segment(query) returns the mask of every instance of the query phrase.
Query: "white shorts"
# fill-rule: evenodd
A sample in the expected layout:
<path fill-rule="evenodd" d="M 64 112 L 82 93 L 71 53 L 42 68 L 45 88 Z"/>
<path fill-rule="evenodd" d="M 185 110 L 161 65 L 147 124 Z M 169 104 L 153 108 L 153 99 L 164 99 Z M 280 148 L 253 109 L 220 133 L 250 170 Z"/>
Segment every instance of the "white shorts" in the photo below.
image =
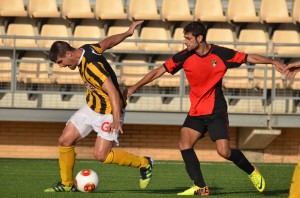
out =
<path fill-rule="evenodd" d="M 118 137 L 119 131 L 114 132 L 110 132 L 108 131 L 108 127 L 113 120 L 113 118 L 112 114 L 101 114 L 94 112 L 86 103 L 85 105 L 81 107 L 78 111 L 76 111 L 68 121 L 68 122 L 72 122 L 78 130 L 81 136 L 81 137 L 85 137 L 93 130 L 98 133 L 97 136 L 99 136 L 109 141 L 114 141 L 117 145 L 119 144 L 118 139 Z M 124 122 L 125 113 L 125 109 L 122 109 L 121 120 L 120 120 L 122 125 Z"/>

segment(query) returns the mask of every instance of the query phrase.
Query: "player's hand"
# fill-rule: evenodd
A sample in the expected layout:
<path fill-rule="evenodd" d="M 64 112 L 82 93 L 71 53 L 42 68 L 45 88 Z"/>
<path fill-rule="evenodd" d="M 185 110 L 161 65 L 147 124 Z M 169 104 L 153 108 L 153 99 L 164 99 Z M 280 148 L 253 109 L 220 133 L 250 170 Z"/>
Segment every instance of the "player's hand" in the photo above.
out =
<path fill-rule="evenodd" d="M 130 35 L 133 35 L 135 28 L 142 23 L 143 23 L 143 20 L 139 20 L 141 21 L 136 21 L 132 22 L 132 23 L 128 31 Z"/>
<path fill-rule="evenodd" d="M 275 60 L 273 64 L 274 64 L 275 67 L 278 72 L 283 73 L 283 72 L 286 67 L 286 65 L 280 61 L 279 60 Z"/>
<path fill-rule="evenodd" d="M 127 98 L 133 94 L 134 92 L 134 88 L 132 87 L 130 87 L 126 89 Z M 124 89 L 124 91 L 125 91 L 125 90 Z"/>
<path fill-rule="evenodd" d="M 109 131 L 112 132 L 118 132 L 118 131 L 122 134 L 123 134 L 122 123 L 120 122 L 112 122 L 109 126 Z"/>
<path fill-rule="evenodd" d="M 288 64 L 289 65 L 285 67 L 283 71 L 283 73 L 287 79 L 293 79 L 300 70 L 300 62 L 296 62 L 292 63 Z"/>

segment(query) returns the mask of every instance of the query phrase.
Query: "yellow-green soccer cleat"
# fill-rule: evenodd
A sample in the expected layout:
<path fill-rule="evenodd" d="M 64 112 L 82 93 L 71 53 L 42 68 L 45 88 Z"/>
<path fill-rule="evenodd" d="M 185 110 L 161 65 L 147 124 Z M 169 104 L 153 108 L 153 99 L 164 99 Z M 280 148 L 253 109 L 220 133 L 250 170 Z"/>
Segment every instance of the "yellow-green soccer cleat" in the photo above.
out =
<path fill-rule="evenodd" d="M 209 188 L 206 186 L 202 188 L 199 187 L 195 185 L 186 190 L 182 192 L 177 194 L 178 195 L 191 195 L 189 196 L 193 195 L 204 196 L 209 196 Z"/>
<path fill-rule="evenodd" d="M 255 187 L 259 192 L 263 192 L 265 188 L 265 181 L 264 179 L 256 167 L 255 169 L 249 176 L 249 178 L 252 182 Z"/>
<path fill-rule="evenodd" d="M 140 168 L 140 188 L 145 189 L 149 184 L 152 178 L 152 171 L 154 163 L 153 161 L 150 157 L 146 157 L 146 158 L 148 161 L 148 165 L 145 167 Z"/>
<path fill-rule="evenodd" d="M 45 189 L 44 192 L 75 192 L 77 191 L 74 185 L 70 186 L 72 187 L 65 186 L 63 183 L 62 185 L 60 181 L 59 183 L 58 183 L 54 186 L 50 188 Z"/>

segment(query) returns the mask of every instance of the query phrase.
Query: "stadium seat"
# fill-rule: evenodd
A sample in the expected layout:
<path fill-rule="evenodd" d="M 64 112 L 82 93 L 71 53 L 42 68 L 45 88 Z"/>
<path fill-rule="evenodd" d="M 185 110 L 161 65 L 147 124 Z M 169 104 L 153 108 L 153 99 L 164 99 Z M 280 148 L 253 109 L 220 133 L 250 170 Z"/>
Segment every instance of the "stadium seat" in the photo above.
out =
<path fill-rule="evenodd" d="M 52 77 L 54 82 L 61 85 L 69 84 L 72 85 L 82 85 L 84 84 L 79 73 L 79 69 L 71 70 L 70 69 L 65 67 L 61 68 L 60 67 L 59 65 L 55 64 L 53 64 L 52 69 Z"/>
<path fill-rule="evenodd" d="M 104 30 L 99 27 L 99 25 L 95 24 L 82 24 L 76 26 L 74 32 L 74 38 L 90 38 L 88 39 L 94 38 L 94 40 L 74 40 L 73 42 L 73 46 L 76 48 L 80 47 L 85 44 L 97 43 L 101 40 L 100 39 L 105 37 L 104 34 Z"/>
<path fill-rule="evenodd" d="M 130 41 L 132 42 L 127 42 L 125 41 L 129 41 L 133 39 L 138 39 L 137 31 L 135 31 L 133 35 L 131 37 L 127 37 L 126 40 L 121 43 L 120 43 L 112 48 L 112 50 L 139 50 L 138 46 L 137 46 L 136 42 Z M 121 23 L 115 23 L 115 25 L 110 27 L 108 30 L 107 36 L 109 36 L 122 33 L 128 30 L 128 28 L 130 25 L 130 24 L 119 22 Z"/>
<path fill-rule="evenodd" d="M 123 60 L 120 72 L 120 84 L 122 84 L 126 86 L 131 86 L 138 82 L 141 79 L 149 72 L 149 69 L 144 57 L 136 57 L 130 56 Z M 150 83 L 145 86 L 149 86 L 152 84 Z"/>
<path fill-rule="evenodd" d="M 164 27 L 156 26 L 148 26 L 143 28 L 142 28 L 140 36 L 141 41 L 142 40 L 157 40 L 166 41 L 170 39 L 170 35 L 169 37 L 166 30 Z M 140 50 L 149 51 L 171 51 L 171 48 L 170 48 L 168 43 L 164 43 L 160 42 L 156 43 L 152 42 L 138 42 L 137 44 Z"/>
<path fill-rule="evenodd" d="M 28 24 L 22 23 L 10 23 L 7 30 L 7 35 L 10 36 L 29 36 L 33 37 L 36 36 L 35 30 L 33 25 L 29 23 Z M 4 42 L 5 46 L 27 47 L 37 47 L 37 44 L 35 39 L 31 38 L 18 38 L 14 40 L 13 38 L 6 38 L 8 39 L 4 39 Z"/>
<path fill-rule="evenodd" d="M 256 66 L 260 67 L 259 68 L 255 68 L 253 74 L 253 79 L 255 88 L 264 89 L 264 84 L 266 79 L 266 88 L 268 89 L 272 89 L 272 83 L 273 69 L 273 65 L 267 64 L 257 64 Z M 275 81 L 275 88 L 281 89 L 286 88 L 286 81 L 282 75 L 277 71 L 275 69 L 275 77 L 274 75 Z M 266 74 L 265 76 L 265 72 L 266 70 Z"/>
<path fill-rule="evenodd" d="M 11 82 L 12 64 L 12 55 L 10 55 L 7 53 L 5 53 L 1 52 L 0 61 L 0 86 L 1 88 L 1 84 L 4 83 Z"/>
<path fill-rule="evenodd" d="M 127 15 L 125 12 L 123 4 L 123 0 L 113 0 L 115 1 L 107 0 L 96 0 L 95 7 L 95 17 L 100 20 L 110 20 L 127 19 Z"/>
<path fill-rule="evenodd" d="M 238 41 L 240 43 L 248 43 L 250 44 L 244 45 L 237 45 L 237 50 L 240 51 L 251 54 L 251 53 L 262 54 L 267 54 L 268 52 L 268 42 L 267 33 L 265 29 L 265 28 L 255 25 L 256 26 L 246 28 L 241 30 Z M 251 43 L 260 43 L 263 45 L 258 45 L 252 44 Z"/>
<path fill-rule="evenodd" d="M 51 24 L 47 23 L 42 26 L 40 36 L 45 37 L 69 37 L 70 35 L 67 26 L 63 24 Z M 50 48 L 53 42 L 57 40 L 63 40 L 67 42 L 69 41 L 66 39 L 54 39 L 49 40 L 45 39 L 46 40 L 40 39 L 42 40 L 38 40 L 38 46 L 44 48 Z"/>
<path fill-rule="evenodd" d="M 254 2 L 253 0 L 241 0 L 243 1 L 237 0 L 229 0 L 228 4 L 227 13 L 227 17 L 230 22 L 259 22 L 260 20 L 256 13 Z"/>
<path fill-rule="evenodd" d="M 300 90 L 300 73 L 298 72 L 293 80 L 292 79 L 291 86 L 290 87 L 294 90 Z"/>
<path fill-rule="evenodd" d="M 268 23 L 290 23 L 292 22 L 292 18 L 289 16 L 287 4 L 285 0 L 276 0 L 276 2 L 273 1 L 275 0 L 262 0 L 261 3 L 260 14 L 261 22 Z"/>
<path fill-rule="evenodd" d="M 61 17 L 61 13 L 58 10 L 57 0 L 49 0 L 45 1 L 37 0 L 29 0 L 28 11 L 30 17 L 35 18 L 57 18 Z"/>
<path fill-rule="evenodd" d="M 171 44 L 171 47 L 172 51 L 180 51 L 184 49 L 185 49 L 186 46 L 185 46 L 183 42 L 184 39 L 183 28 L 181 27 L 177 28 L 176 28 L 174 32 L 173 39 L 173 40 L 178 42 L 179 41 L 182 43 Z"/>
<path fill-rule="evenodd" d="M 296 44 L 299 46 L 274 46 L 274 53 L 281 55 L 289 55 L 293 54 L 295 55 L 300 54 L 300 41 L 299 34 L 297 28 L 298 27 L 294 27 L 288 28 L 287 26 L 287 28 L 275 30 L 272 38 L 272 42 L 275 44 L 281 44 L 279 43 L 286 44 Z"/>
<path fill-rule="evenodd" d="M 188 0 L 162 0 L 162 8 L 161 14 L 163 22 L 164 21 L 193 21 L 193 17 L 194 18 L 190 11 L 189 4 Z"/>
<path fill-rule="evenodd" d="M 24 1 L 22 0 L 1 0 L 0 3 L 0 16 L 3 17 L 25 17 L 27 16 L 27 12 L 25 9 Z"/>
<path fill-rule="evenodd" d="M 294 4 L 292 14 L 293 22 L 296 23 L 300 23 L 300 0 L 294 0 Z"/>
<path fill-rule="evenodd" d="M 247 67 L 241 66 L 240 68 L 230 69 L 228 69 L 223 79 L 223 87 L 230 89 L 234 88 L 235 89 L 249 89 L 253 88 L 253 84 L 250 80 Z"/>
<path fill-rule="evenodd" d="M 211 42 L 215 44 L 229 48 L 234 49 L 234 44 L 228 44 L 224 43 L 224 44 L 221 42 L 234 42 L 234 36 L 232 30 L 229 28 L 218 27 L 215 27 L 208 29 L 207 33 L 207 37 L 206 38 L 207 42 Z"/>
<path fill-rule="evenodd" d="M 64 18 L 73 19 L 94 18 L 94 14 L 91 7 L 90 0 L 63 0 L 62 7 L 62 15 Z"/>
<path fill-rule="evenodd" d="M 159 20 L 161 19 L 161 15 L 158 12 L 157 6 L 156 4 L 156 0 L 142 0 L 144 1 L 138 0 L 130 0 L 129 5 L 129 18 L 132 20 Z"/>
<path fill-rule="evenodd" d="M 17 78 L 18 82 L 24 83 L 27 84 L 48 84 L 52 83 L 50 76 L 49 64 L 42 61 L 46 61 L 46 59 L 41 57 L 34 57 L 37 55 L 33 55 L 29 57 L 25 57 L 21 58 L 19 65 L 18 73 Z"/>
<path fill-rule="evenodd" d="M 224 15 L 222 4 L 221 0 L 196 0 L 195 7 L 194 15 L 196 21 L 211 22 L 226 22 L 227 18 Z"/>

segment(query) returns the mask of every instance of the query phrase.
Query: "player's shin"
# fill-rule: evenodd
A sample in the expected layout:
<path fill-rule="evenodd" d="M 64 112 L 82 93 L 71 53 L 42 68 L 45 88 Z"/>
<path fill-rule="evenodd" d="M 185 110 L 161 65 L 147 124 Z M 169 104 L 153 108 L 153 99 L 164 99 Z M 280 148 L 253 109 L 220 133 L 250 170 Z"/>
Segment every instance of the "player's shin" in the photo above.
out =
<path fill-rule="evenodd" d="M 73 175 L 73 171 L 75 163 L 75 155 L 74 146 L 66 147 L 61 147 L 60 145 L 59 150 L 59 162 L 61 179 L 61 183 L 65 185 L 66 186 L 71 186 L 74 184 Z"/>

